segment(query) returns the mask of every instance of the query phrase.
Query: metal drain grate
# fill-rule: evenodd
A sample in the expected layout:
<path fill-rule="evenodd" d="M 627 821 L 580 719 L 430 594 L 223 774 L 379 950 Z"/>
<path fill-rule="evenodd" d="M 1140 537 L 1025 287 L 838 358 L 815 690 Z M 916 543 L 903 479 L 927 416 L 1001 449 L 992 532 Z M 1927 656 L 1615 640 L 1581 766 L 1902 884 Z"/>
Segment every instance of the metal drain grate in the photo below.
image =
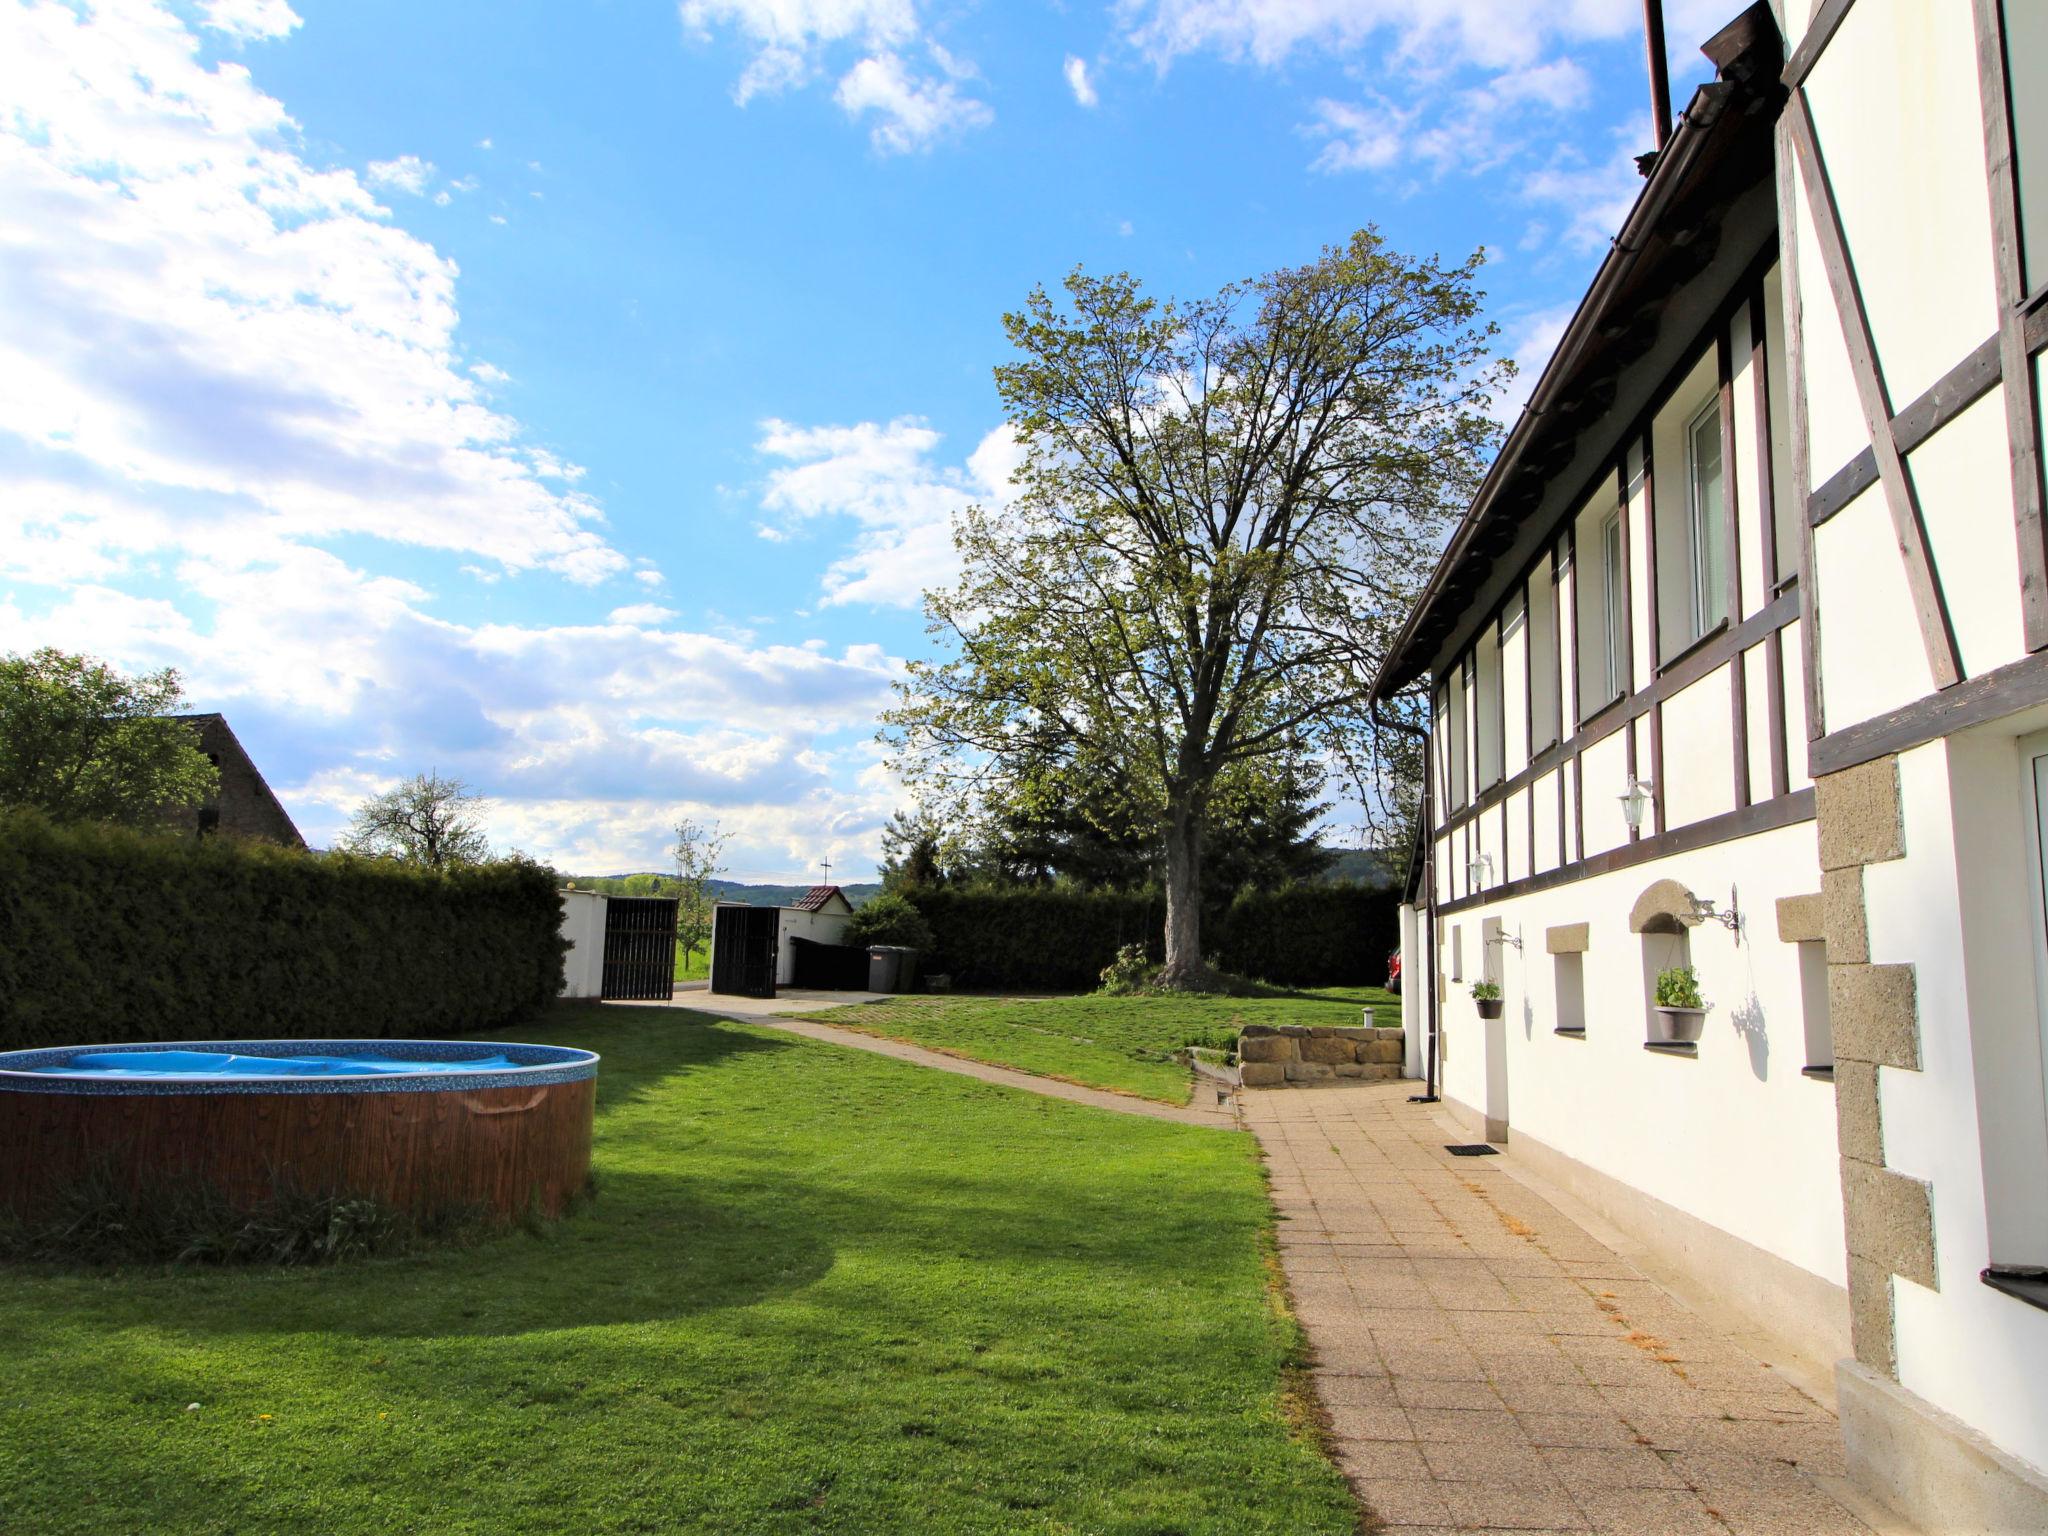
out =
<path fill-rule="evenodd" d="M 1454 1156 L 1467 1157 L 1498 1155 L 1497 1148 L 1488 1144 L 1465 1144 L 1447 1145 L 1446 1150 Z"/>

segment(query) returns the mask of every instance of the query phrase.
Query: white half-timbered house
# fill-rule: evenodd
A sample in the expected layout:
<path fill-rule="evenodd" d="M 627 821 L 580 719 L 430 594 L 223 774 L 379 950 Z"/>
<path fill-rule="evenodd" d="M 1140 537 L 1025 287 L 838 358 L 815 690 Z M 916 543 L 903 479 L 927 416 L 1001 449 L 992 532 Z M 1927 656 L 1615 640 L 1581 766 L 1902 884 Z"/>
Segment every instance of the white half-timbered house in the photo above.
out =
<path fill-rule="evenodd" d="M 1430 1080 L 1454 1112 L 1743 1308 L 1792 1348 L 1834 1362 L 1852 1474 L 1926 1530 L 2048 1530 L 2048 573 L 2041 444 L 2048 301 L 2048 0 L 1783 0 L 1755 5 L 1704 47 L 1715 68 L 1656 155 L 1637 202 L 1376 682 L 1378 697 L 1429 687 L 1429 781 L 1408 956 Z M 1689 964 L 1712 1008 L 1697 1043 L 1658 1041 L 1655 977 Z M 1497 984 L 1503 1017 L 1484 1019 L 1471 987 Z"/>

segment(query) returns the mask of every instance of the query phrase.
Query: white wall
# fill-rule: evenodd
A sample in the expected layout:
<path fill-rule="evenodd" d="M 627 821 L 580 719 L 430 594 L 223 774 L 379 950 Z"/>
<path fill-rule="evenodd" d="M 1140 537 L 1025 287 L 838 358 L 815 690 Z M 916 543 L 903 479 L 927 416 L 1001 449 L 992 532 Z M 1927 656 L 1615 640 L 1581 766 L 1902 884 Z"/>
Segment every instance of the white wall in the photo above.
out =
<path fill-rule="evenodd" d="M 1815 829 L 1810 821 L 1443 918 L 1465 929 L 1467 983 L 1449 986 L 1443 1013 L 1443 1094 L 1476 1112 L 1506 1097 L 1510 1147 L 1518 1132 L 1836 1285 L 1846 1283 L 1832 1084 L 1805 1077 L 1805 1033 L 1798 946 L 1777 938 L 1775 899 L 1820 888 Z M 1669 877 L 1725 907 L 1733 884 L 1745 922 L 1740 937 L 1713 923 L 1692 931 L 1689 949 L 1713 1009 L 1696 1060 L 1647 1052 L 1643 936 L 1629 932 L 1629 911 L 1644 888 Z M 1497 951 L 1505 1005 L 1505 1087 L 1494 1073 L 1468 984 L 1485 968 L 1477 956 L 1483 918 L 1492 916 L 1523 946 Z M 1582 957 L 1587 1035 L 1579 1040 L 1556 1035 L 1555 958 L 1545 952 L 1547 927 L 1580 922 L 1590 925 L 1590 947 Z"/>
<path fill-rule="evenodd" d="M 607 899 L 599 893 L 563 889 L 560 893 L 563 905 L 561 936 L 571 944 L 564 963 L 564 983 L 561 995 L 570 998 L 599 998 L 601 992 Z"/>
<path fill-rule="evenodd" d="M 2048 1315 L 1988 1288 L 1977 1277 L 1992 1258 L 1979 1113 L 1981 1068 L 1974 1051 L 2008 1024 L 2038 1029 L 2030 949 L 2032 940 L 2016 732 L 2037 721 L 2009 724 L 1902 754 L 1899 765 L 1907 858 L 1866 867 L 1864 886 L 1873 960 L 1915 965 L 1920 1019 L 1921 1071 L 1880 1068 L 1879 1083 L 1886 1165 L 1931 1184 L 1938 1292 L 1896 1278 L 1893 1283 L 1900 1384 L 2042 1469 L 2048 1469 Z M 2048 1178 L 2048 1146 L 2037 1146 L 2030 1195 Z"/>

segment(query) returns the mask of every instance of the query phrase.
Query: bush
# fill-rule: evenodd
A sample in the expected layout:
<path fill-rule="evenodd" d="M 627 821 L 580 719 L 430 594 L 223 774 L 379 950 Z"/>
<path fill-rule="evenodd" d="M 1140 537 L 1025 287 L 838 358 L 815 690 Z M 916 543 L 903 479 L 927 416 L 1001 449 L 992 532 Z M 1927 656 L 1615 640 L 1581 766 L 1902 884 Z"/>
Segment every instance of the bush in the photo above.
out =
<path fill-rule="evenodd" d="M 1212 963 L 1229 971 L 1278 985 L 1305 987 L 1383 984 L 1386 978 L 1386 957 L 1399 944 L 1399 892 L 1353 884 L 1292 885 L 1271 891 L 1242 890 L 1230 905 L 1210 946 Z"/>
<path fill-rule="evenodd" d="M 1126 947 L 1139 946 L 1148 965 L 1163 961 L 1164 900 L 1159 891 L 1090 891 L 1064 887 L 920 888 L 905 893 L 931 925 L 935 947 L 922 969 L 949 974 L 955 984 L 969 988 L 1082 991 L 1105 985 L 1107 971 Z M 1204 925 L 1205 945 L 1212 967 L 1281 986 L 1377 985 L 1385 980 L 1387 954 L 1398 945 L 1398 892 L 1357 885 L 1299 885 L 1270 892 L 1245 891 Z"/>
<path fill-rule="evenodd" d="M 1063 887 L 940 888 L 918 888 L 907 893 L 932 930 L 934 947 L 920 969 L 948 975 L 955 986 L 991 990 L 1093 991 L 1100 984 L 1102 973 L 1125 945 L 1140 944 L 1151 961 L 1162 959 L 1163 903 L 1157 892 L 1087 891 Z"/>
<path fill-rule="evenodd" d="M 1111 963 L 1101 973 L 1102 990 L 1110 995 L 1121 996 L 1131 995 L 1141 991 L 1158 969 L 1148 961 L 1143 944 L 1132 943 L 1120 948 Z"/>
<path fill-rule="evenodd" d="M 931 926 L 911 902 L 897 892 L 879 893 L 857 909 L 847 924 L 842 943 L 856 946 L 883 945 L 905 946 L 927 954 L 933 946 L 934 938 Z"/>
<path fill-rule="evenodd" d="M 534 1013 L 556 999 L 563 975 L 559 901 L 552 872 L 531 863 L 511 861 L 439 873 L 343 854 L 320 855 L 227 838 L 187 839 L 89 825 L 58 827 L 36 815 L 0 813 L 0 1050 L 67 1044 L 207 1039 L 428 1037 L 493 1030 Z"/>

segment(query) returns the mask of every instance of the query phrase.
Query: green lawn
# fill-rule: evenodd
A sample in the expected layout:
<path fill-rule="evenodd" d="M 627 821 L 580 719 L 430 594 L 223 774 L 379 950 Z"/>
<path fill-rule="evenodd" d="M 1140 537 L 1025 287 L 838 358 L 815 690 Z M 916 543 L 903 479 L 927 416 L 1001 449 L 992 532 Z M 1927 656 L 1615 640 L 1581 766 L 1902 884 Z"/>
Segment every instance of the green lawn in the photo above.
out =
<path fill-rule="evenodd" d="M 693 955 L 686 958 L 680 945 L 676 948 L 675 957 L 674 979 L 678 982 L 692 980 L 708 980 L 711 960 L 708 943 L 698 947 Z"/>
<path fill-rule="evenodd" d="M 679 1011 L 567 1005 L 519 1037 L 574 1042 L 602 1051 L 597 1204 L 539 1239 L 516 1233 L 474 1248 L 311 1271 L 0 1272 L 0 1530 L 14 1533 L 791 1532 L 1350 1532 L 1358 1519 L 1339 1475 L 1289 1424 L 1300 1404 L 1282 1391 L 1297 1338 L 1269 1292 L 1270 1215 L 1250 1138 L 1090 1110 Z"/>
<path fill-rule="evenodd" d="M 907 997 L 812 1015 L 834 1025 L 915 1043 L 968 1058 L 1176 1104 L 1189 1102 L 1191 1079 L 1188 1069 L 1172 1059 L 1172 1053 L 1188 1045 L 1228 1046 L 1245 1024 L 1355 1025 L 1361 1022 L 1361 1005 L 1374 1004 L 1381 1024 L 1399 1024 L 1399 999 L 1379 988 L 1330 988 L 1266 997 L 1111 997 L 1100 995 L 1021 999 L 956 996 Z"/>

